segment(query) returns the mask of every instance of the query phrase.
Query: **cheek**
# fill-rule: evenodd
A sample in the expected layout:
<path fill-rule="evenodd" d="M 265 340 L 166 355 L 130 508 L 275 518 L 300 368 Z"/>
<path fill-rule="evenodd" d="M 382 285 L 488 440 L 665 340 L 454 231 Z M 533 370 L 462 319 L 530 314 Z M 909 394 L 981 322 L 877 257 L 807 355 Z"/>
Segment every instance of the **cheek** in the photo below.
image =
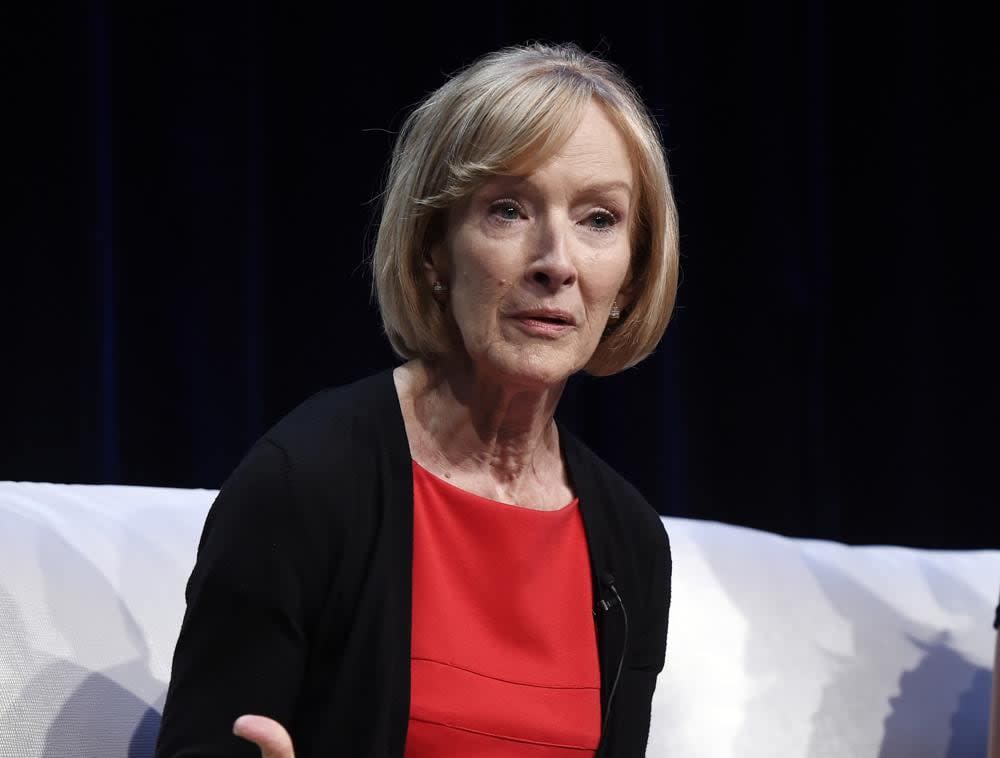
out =
<path fill-rule="evenodd" d="M 469 266 L 464 266 L 457 272 L 453 286 L 456 294 L 463 302 L 466 307 L 486 306 L 500 299 L 510 288 L 509 278 L 474 264 Z"/>
<path fill-rule="evenodd" d="M 493 303 L 504 296 L 511 287 L 514 280 L 513 272 L 504 267 L 503 262 L 512 258 L 511 251 L 500 249 L 475 235 L 469 235 L 478 237 L 472 240 L 462 238 L 456 239 L 454 248 L 455 252 L 452 259 L 453 287 L 464 301 L 471 307 Z"/>
<path fill-rule="evenodd" d="M 596 258 L 592 263 L 590 274 L 587 278 L 589 299 L 594 303 L 609 303 L 617 296 L 627 277 L 629 264 L 629 250 L 624 250 L 613 255 Z"/>
<path fill-rule="evenodd" d="M 480 343 L 489 339 L 496 328 L 497 315 L 501 309 L 502 302 L 511 288 L 512 279 L 507 273 L 493 270 L 477 259 L 466 259 L 458 262 L 453 270 L 454 274 L 452 297 L 452 303 L 455 319 L 466 342 Z"/>

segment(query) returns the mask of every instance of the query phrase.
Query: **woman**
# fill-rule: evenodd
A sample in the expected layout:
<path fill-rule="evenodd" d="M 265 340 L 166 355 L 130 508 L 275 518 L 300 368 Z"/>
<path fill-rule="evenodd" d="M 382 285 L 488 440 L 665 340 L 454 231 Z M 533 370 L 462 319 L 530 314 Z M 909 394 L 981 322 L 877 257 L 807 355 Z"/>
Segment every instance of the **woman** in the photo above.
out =
<path fill-rule="evenodd" d="M 394 370 L 311 398 L 268 432 L 226 482 L 209 514 L 187 592 L 188 606 L 177 647 L 157 752 L 158 757 L 255 755 L 297 756 L 644 755 L 656 676 L 663 666 L 670 592 L 670 556 L 661 521 L 639 493 L 553 420 L 567 377 L 580 370 L 604 376 L 632 366 L 653 351 L 670 317 L 677 280 L 677 232 L 672 195 L 656 130 L 631 87 L 614 68 L 576 48 L 537 46 L 504 50 L 483 58 L 430 95 L 408 118 L 394 151 L 373 262 L 375 286 L 387 336 L 405 363 Z"/>
<path fill-rule="evenodd" d="M 992 700 L 990 721 L 988 754 L 989 758 L 1000 758 L 1000 603 L 998 603 L 994 621 L 994 628 L 998 633 L 996 637 L 993 672 Z"/>

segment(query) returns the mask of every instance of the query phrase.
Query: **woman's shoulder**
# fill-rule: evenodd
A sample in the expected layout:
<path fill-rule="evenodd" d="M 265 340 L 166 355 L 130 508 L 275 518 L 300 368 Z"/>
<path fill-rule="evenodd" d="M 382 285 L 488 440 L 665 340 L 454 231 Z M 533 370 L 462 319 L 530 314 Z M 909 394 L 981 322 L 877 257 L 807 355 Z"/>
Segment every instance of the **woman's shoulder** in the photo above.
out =
<path fill-rule="evenodd" d="M 281 449 L 291 462 L 301 465 L 320 456 L 326 465 L 341 458 L 338 454 L 348 452 L 361 446 L 376 444 L 383 438 L 391 438 L 391 432 L 400 430 L 402 424 L 392 378 L 392 371 L 388 369 L 345 385 L 325 389 L 316 393 L 301 403 L 282 418 L 263 435 L 263 440 Z"/>
<path fill-rule="evenodd" d="M 323 390 L 306 399 L 271 427 L 252 447 L 223 485 L 223 492 L 244 483 L 249 491 L 282 491 L 287 496 L 278 500 L 312 503 L 324 500 L 335 490 L 341 495 L 346 494 L 348 483 L 357 483 L 377 475 L 374 464 L 379 452 L 387 452 L 390 460 L 407 455 L 407 445 L 390 370 L 341 386 Z"/>
<path fill-rule="evenodd" d="M 562 447 L 574 486 L 581 498 L 589 496 L 598 498 L 613 506 L 604 514 L 606 518 L 618 523 L 625 532 L 633 534 L 646 534 L 666 547 L 666 537 L 660 515 L 635 486 L 574 435 L 560 425 L 560 435 Z"/>
<path fill-rule="evenodd" d="M 248 513 L 258 514 L 260 523 L 266 525 L 282 519 L 307 531 L 317 526 L 317 520 L 340 517 L 348 511 L 353 496 L 372 489 L 365 484 L 379 475 L 375 463 L 379 451 L 406 452 L 405 432 L 399 422 L 391 371 L 385 371 L 344 386 L 327 389 L 313 395 L 281 419 L 255 443 L 223 484 L 214 504 L 208 522 L 246 519 Z M 333 500 L 341 504 L 338 508 L 327 507 Z"/>

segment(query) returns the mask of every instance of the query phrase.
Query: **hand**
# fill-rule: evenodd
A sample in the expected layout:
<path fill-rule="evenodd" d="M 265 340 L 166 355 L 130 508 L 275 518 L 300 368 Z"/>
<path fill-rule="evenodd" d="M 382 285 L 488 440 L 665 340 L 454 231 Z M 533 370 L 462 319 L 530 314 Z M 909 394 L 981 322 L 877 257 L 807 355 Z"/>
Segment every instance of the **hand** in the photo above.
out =
<path fill-rule="evenodd" d="M 294 758 L 294 752 L 291 738 L 283 726 L 276 721 L 266 717 L 254 715 L 243 715 L 234 722 L 233 733 L 237 736 L 252 742 L 260 748 L 262 758 Z"/>

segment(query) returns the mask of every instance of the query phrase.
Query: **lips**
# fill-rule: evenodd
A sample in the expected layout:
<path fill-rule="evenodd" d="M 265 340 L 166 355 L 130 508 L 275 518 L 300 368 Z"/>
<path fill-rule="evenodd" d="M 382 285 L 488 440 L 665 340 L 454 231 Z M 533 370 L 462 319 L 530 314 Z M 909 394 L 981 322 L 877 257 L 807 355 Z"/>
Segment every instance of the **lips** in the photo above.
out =
<path fill-rule="evenodd" d="M 518 312 L 512 315 L 514 318 L 525 321 L 533 321 L 556 326 L 575 326 L 575 319 L 568 312 L 557 309 L 532 309 Z"/>
<path fill-rule="evenodd" d="M 557 340 L 573 331 L 576 324 L 575 319 L 568 312 L 555 309 L 532 309 L 514 313 L 509 316 L 522 332 L 533 338 L 549 340 Z"/>

